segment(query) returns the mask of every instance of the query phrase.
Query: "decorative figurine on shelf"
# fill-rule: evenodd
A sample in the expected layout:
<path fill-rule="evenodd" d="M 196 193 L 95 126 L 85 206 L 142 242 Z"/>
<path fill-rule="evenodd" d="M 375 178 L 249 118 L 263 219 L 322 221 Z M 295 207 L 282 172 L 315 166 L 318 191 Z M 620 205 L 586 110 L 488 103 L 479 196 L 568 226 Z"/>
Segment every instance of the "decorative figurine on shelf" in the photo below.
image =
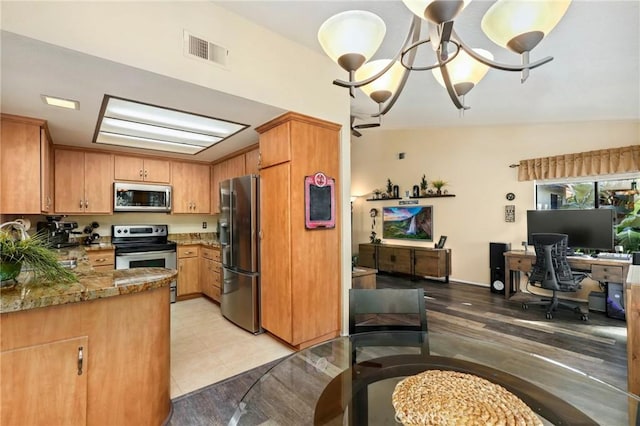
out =
<path fill-rule="evenodd" d="M 442 187 L 444 187 L 447 183 L 443 180 L 435 180 L 431 182 L 431 183 L 434 188 L 436 188 L 436 193 L 437 195 L 441 195 L 442 193 Z"/>
<path fill-rule="evenodd" d="M 387 186 L 386 188 L 388 197 L 390 198 L 393 197 L 393 185 L 390 179 L 388 177 L 387 182 Z"/>
<path fill-rule="evenodd" d="M 373 192 L 374 196 L 374 199 L 380 199 L 381 197 L 381 191 L 379 189 L 375 189 Z"/>
<path fill-rule="evenodd" d="M 377 236 L 377 235 L 375 231 L 372 231 L 370 237 L 370 243 L 377 244 L 381 243 L 381 239 L 375 237 Z"/>
<path fill-rule="evenodd" d="M 427 193 L 428 183 L 426 179 L 426 175 L 423 174 L 423 175 L 420 182 L 420 191 L 421 189 L 420 195 L 423 196 L 427 195 Z"/>
<path fill-rule="evenodd" d="M 418 185 L 414 185 L 413 187 L 413 191 L 412 195 L 415 199 L 416 198 L 420 196 L 420 189 Z"/>
<path fill-rule="evenodd" d="M 397 185 L 393 185 L 393 198 L 400 198 L 399 190 L 399 186 Z"/>

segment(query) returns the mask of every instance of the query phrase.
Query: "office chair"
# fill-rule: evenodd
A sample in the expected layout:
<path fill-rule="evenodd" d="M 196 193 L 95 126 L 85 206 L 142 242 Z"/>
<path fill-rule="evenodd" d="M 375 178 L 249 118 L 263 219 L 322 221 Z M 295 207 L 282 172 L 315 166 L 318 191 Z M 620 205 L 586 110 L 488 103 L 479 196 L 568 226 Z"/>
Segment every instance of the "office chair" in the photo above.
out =
<path fill-rule="evenodd" d="M 349 333 L 353 340 L 352 363 L 356 364 L 356 349 L 367 346 L 384 346 L 380 342 L 385 339 L 385 335 L 377 333 L 373 336 L 367 335 L 366 332 L 405 331 L 414 331 L 423 333 L 409 333 L 400 340 L 397 335 L 388 334 L 388 340 L 396 346 L 415 346 L 421 348 L 421 353 L 429 355 L 428 340 L 425 335 L 427 331 L 427 320 L 423 288 L 416 289 L 350 289 L 349 296 Z M 360 321 L 362 316 L 366 316 L 365 321 Z M 411 315 L 418 318 L 412 318 L 407 315 Z"/>
<path fill-rule="evenodd" d="M 544 233 L 532 233 L 532 239 L 536 255 L 536 260 L 529 278 L 528 283 L 544 289 L 553 290 L 551 299 L 523 303 L 522 308 L 527 309 L 529 305 L 540 305 L 547 306 L 546 319 L 552 319 L 553 313 L 559 307 L 567 308 L 580 313 L 583 321 L 588 321 L 588 313 L 581 311 L 580 304 L 558 300 L 557 292 L 575 292 L 581 288 L 581 282 L 586 278 L 588 274 L 572 271 L 567 260 L 568 235 L 564 234 Z"/>

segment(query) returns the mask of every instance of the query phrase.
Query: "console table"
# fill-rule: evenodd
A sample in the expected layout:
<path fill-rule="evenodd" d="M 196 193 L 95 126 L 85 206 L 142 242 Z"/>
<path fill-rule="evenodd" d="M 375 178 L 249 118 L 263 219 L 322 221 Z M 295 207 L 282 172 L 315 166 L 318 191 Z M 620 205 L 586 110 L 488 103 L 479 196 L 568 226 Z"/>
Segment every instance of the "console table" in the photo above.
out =
<path fill-rule="evenodd" d="M 439 278 L 443 279 L 448 284 L 451 273 L 451 249 L 444 248 L 440 249 L 417 246 L 409 246 L 399 245 L 366 243 L 359 245 L 359 250 L 358 265 L 365 267 L 376 269 L 383 272 L 408 274 L 414 277 L 421 277 L 425 276 Z"/>
<path fill-rule="evenodd" d="M 618 283 L 624 286 L 631 262 L 630 260 L 602 259 L 584 256 L 567 256 L 568 262 L 571 268 L 575 270 L 589 272 L 592 279 L 601 282 Z M 513 275 L 517 275 L 516 281 L 519 285 L 519 272 L 531 272 L 536 257 L 533 251 L 520 251 L 509 251 L 504 253 L 506 270 L 505 271 L 505 298 L 509 299 L 511 295 Z"/>

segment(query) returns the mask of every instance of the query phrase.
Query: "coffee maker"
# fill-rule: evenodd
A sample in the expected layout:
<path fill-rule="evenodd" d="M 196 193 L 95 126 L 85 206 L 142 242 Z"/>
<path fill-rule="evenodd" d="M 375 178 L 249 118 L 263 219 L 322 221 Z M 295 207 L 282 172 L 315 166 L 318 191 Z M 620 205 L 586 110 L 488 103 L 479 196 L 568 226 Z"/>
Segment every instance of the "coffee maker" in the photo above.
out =
<path fill-rule="evenodd" d="M 78 245 L 78 243 L 68 241 L 72 230 L 77 228 L 78 226 L 77 222 L 61 222 L 62 216 L 46 216 L 46 222 L 37 222 L 37 231 L 43 233 L 46 237 L 48 244 L 51 248 L 58 248 L 73 247 Z"/>

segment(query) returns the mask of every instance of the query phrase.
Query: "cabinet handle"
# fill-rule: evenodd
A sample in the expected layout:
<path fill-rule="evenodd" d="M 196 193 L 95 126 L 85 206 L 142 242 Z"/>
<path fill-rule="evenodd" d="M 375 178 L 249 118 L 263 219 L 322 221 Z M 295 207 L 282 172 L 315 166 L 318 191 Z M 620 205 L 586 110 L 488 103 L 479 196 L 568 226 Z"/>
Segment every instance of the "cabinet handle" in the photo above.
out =
<path fill-rule="evenodd" d="M 83 347 L 81 346 L 79 347 L 78 348 L 78 353 L 77 366 L 78 368 L 77 373 L 78 375 L 82 375 L 83 371 Z"/>
<path fill-rule="evenodd" d="M 148 173 L 146 169 L 144 172 L 144 177 L 146 178 L 148 175 Z"/>
<path fill-rule="evenodd" d="M 90 207 L 89 206 L 88 200 L 85 200 L 85 204 L 84 202 L 85 208 L 86 208 Z"/>
<path fill-rule="evenodd" d="M 143 175 L 143 171 L 141 168 L 139 171 L 139 176 L 142 177 Z"/>
<path fill-rule="evenodd" d="M 104 258 L 97 258 L 99 259 L 95 259 L 96 264 L 97 263 L 100 262 L 104 262 L 108 259 Z"/>
<path fill-rule="evenodd" d="M 258 165 L 260 168 L 262 161 L 261 156 L 261 152 L 259 152 L 258 157 Z"/>
<path fill-rule="evenodd" d="M 83 200 L 81 199 L 79 203 L 79 207 L 82 208 L 83 206 Z"/>

